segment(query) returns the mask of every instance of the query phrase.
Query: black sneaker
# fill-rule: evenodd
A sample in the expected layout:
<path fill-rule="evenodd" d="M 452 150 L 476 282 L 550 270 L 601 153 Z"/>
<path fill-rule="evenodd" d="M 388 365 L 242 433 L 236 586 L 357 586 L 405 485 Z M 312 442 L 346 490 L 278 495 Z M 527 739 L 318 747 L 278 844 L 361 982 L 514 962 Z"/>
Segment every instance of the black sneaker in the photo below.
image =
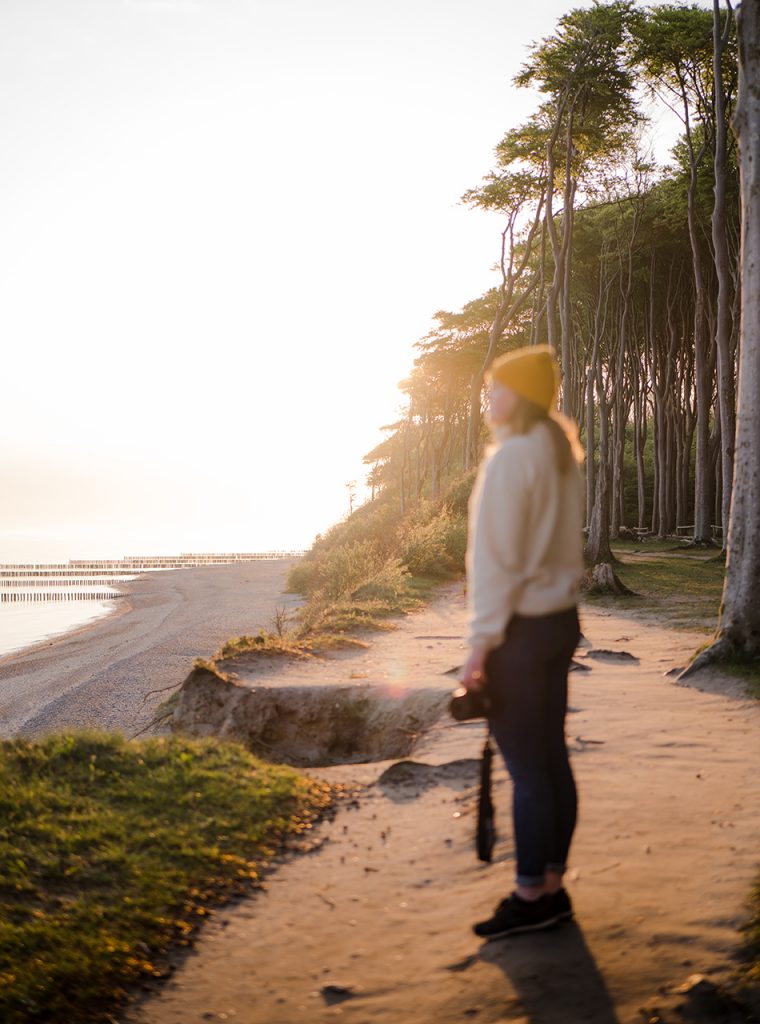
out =
<path fill-rule="evenodd" d="M 573 917 L 573 907 L 569 896 L 564 888 L 560 888 L 556 893 L 548 894 L 547 897 L 551 902 L 558 920 L 564 920 Z"/>
<path fill-rule="evenodd" d="M 513 893 L 499 904 L 492 918 L 474 925 L 473 930 L 477 936 L 489 940 L 517 933 L 538 930 L 552 927 L 560 918 L 560 912 L 552 901 L 555 897 L 541 896 L 538 900 L 532 901 L 525 900 Z"/>

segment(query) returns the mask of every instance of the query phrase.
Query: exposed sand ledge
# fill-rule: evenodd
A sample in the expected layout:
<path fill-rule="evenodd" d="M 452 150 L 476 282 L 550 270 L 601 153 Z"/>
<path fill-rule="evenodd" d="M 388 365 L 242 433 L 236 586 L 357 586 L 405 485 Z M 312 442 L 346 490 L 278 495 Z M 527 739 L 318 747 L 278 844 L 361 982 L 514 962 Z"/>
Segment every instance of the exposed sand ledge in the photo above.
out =
<path fill-rule="evenodd" d="M 758 871 L 760 775 L 760 704 L 745 698 L 738 682 L 715 671 L 696 678 L 691 686 L 678 685 L 664 673 L 682 664 L 703 638 L 597 608 L 582 611 L 583 628 L 594 650 L 628 651 L 634 661 L 578 655 L 590 671 L 573 673 L 568 733 L 581 797 L 580 819 L 567 883 L 577 910 L 577 924 L 482 946 L 469 931 L 511 887 L 514 864 L 508 807 L 509 787 L 500 769 L 496 793 L 499 842 L 492 866 L 478 864 L 472 846 L 474 815 L 473 765 L 483 743 L 483 725 L 440 722 L 413 753 L 413 760 L 429 766 L 381 779 L 388 762 L 323 769 L 318 774 L 367 786 L 359 802 L 320 828 L 314 854 L 286 861 L 271 878 L 268 891 L 216 914 L 171 982 L 125 1016 L 133 1024 L 174 1024 L 207 1016 L 250 1024 L 293 1024 L 332 1020 L 337 1014 L 352 1024 L 463 1021 L 563 1024 L 641 1021 L 641 1007 L 651 1010 L 691 974 L 702 971 L 719 983 L 731 974 L 748 892 Z M 367 652 L 352 651 L 309 663 L 237 665 L 240 678 L 249 685 L 308 685 L 361 679 L 390 689 L 441 685 L 444 672 L 463 660 L 464 614 L 460 587 L 453 587 L 427 610 L 403 620 L 393 633 L 376 636 Z"/>

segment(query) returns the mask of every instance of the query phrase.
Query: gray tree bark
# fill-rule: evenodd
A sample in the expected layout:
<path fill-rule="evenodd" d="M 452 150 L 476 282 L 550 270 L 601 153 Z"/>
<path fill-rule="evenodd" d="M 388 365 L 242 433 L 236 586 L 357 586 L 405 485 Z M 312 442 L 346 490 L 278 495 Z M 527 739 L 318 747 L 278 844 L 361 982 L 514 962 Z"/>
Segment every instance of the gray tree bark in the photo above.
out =
<path fill-rule="evenodd" d="M 734 364 L 730 347 L 731 331 L 730 261 L 726 225 L 727 144 L 726 103 L 722 67 L 722 59 L 731 25 L 731 9 L 729 5 L 724 33 L 720 27 L 720 0 L 713 0 L 714 16 L 713 34 L 714 50 L 715 110 L 714 199 L 712 218 L 712 234 L 715 265 L 718 287 L 715 336 L 717 355 L 718 401 L 721 438 L 720 454 L 721 516 L 723 547 L 728 534 L 731 490 L 733 473 L 733 449 L 735 430 L 735 412 Z"/>
<path fill-rule="evenodd" d="M 716 641 L 693 661 L 684 674 L 689 674 L 712 662 L 727 659 L 760 657 L 760 443 L 760 319 L 757 314 L 760 307 L 760 0 L 744 0 L 737 13 L 739 44 L 739 91 L 734 125 L 739 144 L 741 211 L 741 325 L 736 440 L 727 561 L 722 607 Z"/>

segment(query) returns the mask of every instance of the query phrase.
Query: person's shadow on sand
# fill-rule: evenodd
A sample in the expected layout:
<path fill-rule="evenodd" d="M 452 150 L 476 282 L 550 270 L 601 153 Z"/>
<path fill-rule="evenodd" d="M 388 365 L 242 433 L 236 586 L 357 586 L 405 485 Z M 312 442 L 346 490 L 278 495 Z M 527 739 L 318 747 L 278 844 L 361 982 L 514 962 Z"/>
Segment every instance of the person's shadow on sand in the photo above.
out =
<path fill-rule="evenodd" d="M 582 931 L 573 920 L 549 932 L 528 933 L 483 944 L 477 956 L 483 962 L 495 965 L 504 972 L 516 997 L 510 1010 L 516 1010 L 517 1019 L 536 1024 L 620 1024 L 605 982 L 585 941 Z"/>

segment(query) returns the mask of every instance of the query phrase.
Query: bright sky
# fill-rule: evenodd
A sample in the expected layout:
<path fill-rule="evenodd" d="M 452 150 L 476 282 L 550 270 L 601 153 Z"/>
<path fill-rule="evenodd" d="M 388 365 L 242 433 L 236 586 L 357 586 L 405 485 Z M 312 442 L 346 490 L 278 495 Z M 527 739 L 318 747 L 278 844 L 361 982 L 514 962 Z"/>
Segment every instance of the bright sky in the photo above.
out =
<path fill-rule="evenodd" d="M 400 398 L 395 386 L 411 367 L 413 343 L 427 332 L 436 309 L 457 309 L 493 284 L 500 221 L 457 205 L 460 195 L 491 169 L 493 146 L 534 107 L 531 95 L 510 85 L 530 43 L 552 32 L 568 4 L 557 0 L 283 0 L 3 0 L 0 11 L 0 336 L 3 340 L 3 412 L 0 430 L 0 560 L 303 547 L 347 511 L 347 481 L 364 477 L 361 457 L 381 440 L 380 425 L 395 420 Z"/>

